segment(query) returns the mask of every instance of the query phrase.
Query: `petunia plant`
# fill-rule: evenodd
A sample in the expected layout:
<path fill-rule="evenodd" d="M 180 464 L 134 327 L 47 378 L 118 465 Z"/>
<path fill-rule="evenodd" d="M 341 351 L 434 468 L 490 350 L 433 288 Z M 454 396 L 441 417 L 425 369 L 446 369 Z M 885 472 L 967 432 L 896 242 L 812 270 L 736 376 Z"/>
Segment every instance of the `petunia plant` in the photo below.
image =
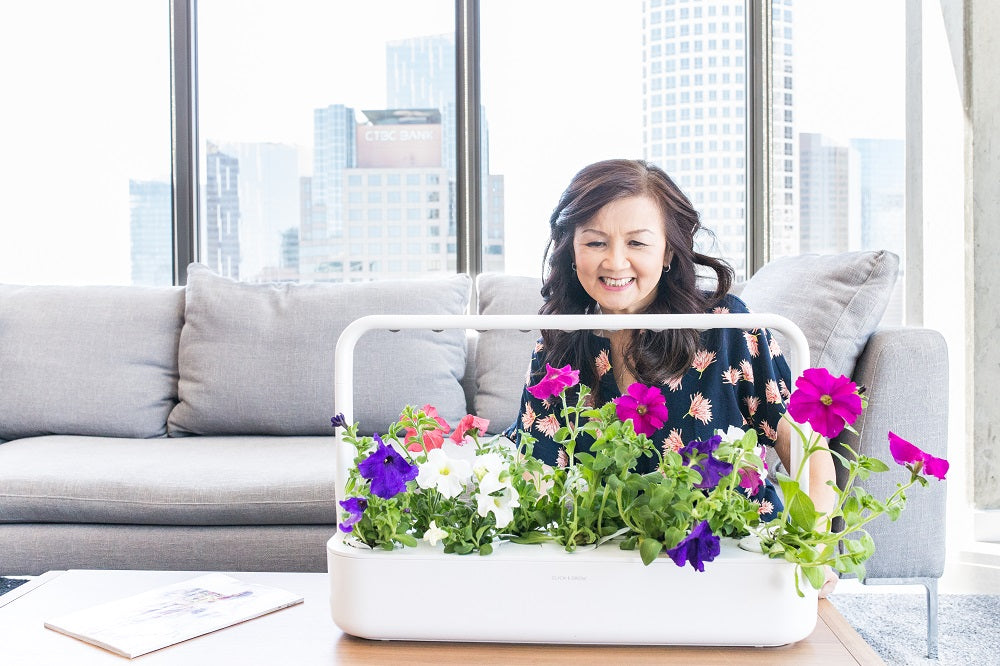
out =
<path fill-rule="evenodd" d="M 533 436 L 523 431 L 517 448 L 504 437 L 483 438 L 489 422 L 467 414 L 453 430 L 431 405 L 407 407 L 385 433 L 362 436 L 339 415 L 331 420 L 358 453 L 346 485 L 339 526 L 358 545 L 387 549 L 417 545 L 420 540 L 449 553 L 491 553 L 498 542 L 538 543 L 551 540 L 569 552 L 615 539 L 621 549 L 637 549 L 645 565 L 661 556 L 701 571 L 721 553 L 721 538 L 756 538 L 763 554 L 792 562 L 814 588 L 822 586 L 824 566 L 865 577 L 864 561 L 874 553 L 874 544 L 864 527 L 881 514 L 896 520 L 905 505 L 907 490 L 915 483 L 927 484 L 924 474 L 944 479 L 949 465 L 890 432 L 888 453 L 910 471 L 910 479 L 882 501 L 856 485 L 873 474 L 889 470 L 885 462 L 844 447 L 846 454 L 835 452 L 848 474 L 832 512 L 821 514 L 801 486 L 806 461 L 856 420 L 865 405 L 861 390 L 850 380 L 817 368 L 804 371 L 790 397 L 786 417 L 802 442 L 803 461 L 793 475 L 777 474 L 785 508 L 769 522 L 760 517 L 774 512 L 768 502 L 751 501 L 768 473 L 756 431 L 733 428 L 702 441 L 655 445 L 650 438 L 669 418 L 662 390 L 634 382 L 621 397 L 598 407 L 575 369 L 547 366 L 544 378 L 526 389 L 539 399 L 559 403 L 562 420 L 552 436 L 565 452 L 553 468 L 532 457 Z M 638 473 L 641 458 L 655 461 L 652 472 Z M 578 450 L 577 441 L 583 435 L 593 442 L 587 450 Z M 843 519 L 843 531 L 831 531 L 833 520 Z"/>

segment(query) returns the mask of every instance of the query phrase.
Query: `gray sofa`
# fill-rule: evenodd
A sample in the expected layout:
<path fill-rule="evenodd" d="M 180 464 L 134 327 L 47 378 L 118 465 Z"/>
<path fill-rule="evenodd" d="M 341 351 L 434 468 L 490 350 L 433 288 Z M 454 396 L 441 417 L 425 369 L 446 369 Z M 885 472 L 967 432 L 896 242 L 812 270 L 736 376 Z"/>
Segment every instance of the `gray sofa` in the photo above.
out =
<path fill-rule="evenodd" d="M 467 276 L 455 275 L 419 281 L 339 284 L 242 284 L 221 277 L 195 263 L 185 288 L 0 286 L 0 574 L 37 574 L 52 568 L 325 571 L 325 542 L 336 530 L 331 417 L 334 411 L 333 354 L 338 334 L 353 318 L 372 313 L 462 314 L 467 309 L 474 286 Z M 890 429 L 940 456 L 946 449 L 947 360 L 944 339 L 932 330 L 910 328 L 875 330 L 895 282 L 898 261 L 892 254 L 867 252 L 823 257 L 803 256 L 773 262 L 742 287 L 742 296 L 755 312 L 772 311 L 789 317 L 805 330 L 814 363 L 850 374 L 868 389 L 869 410 L 850 445 L 887 460 L 886 430 Z M 514 421 L 524 373 L 537 331 L 378 332 L 365 337 L 356 350 L 355 406 L 363 430 L 377 430 L 395 419 L 404 404 L 434 404 L 450 424 L 469 411 L 489 419 L 495 432 Z M 871 526 L 879 548 L 868 569 L 872 578 L 938 579 L 944 564 L 944 483 L 912 493 L 911 505 L 899 522 L 878 521 Z M 475 283 L 477 310 L 484 314 L 535 313 L 540 303 L 538 279 L 485 273 Z M 902 477 L 895 471 L 868 483 L 880 495 Z"/>

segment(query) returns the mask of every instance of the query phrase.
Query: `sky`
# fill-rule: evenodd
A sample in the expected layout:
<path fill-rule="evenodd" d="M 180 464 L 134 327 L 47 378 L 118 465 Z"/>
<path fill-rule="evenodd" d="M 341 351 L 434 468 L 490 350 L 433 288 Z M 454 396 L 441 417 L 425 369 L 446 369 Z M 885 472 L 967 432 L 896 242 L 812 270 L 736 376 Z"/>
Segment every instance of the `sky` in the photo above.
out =
<path fill-rule="evenodd" d="M 94 3 L 59 1 L 6 5 L 0 29 L 0 84 L 13 101 L 0 108 L 0 282 L 129 283 L 128 180 L 169 177 L 169 72 L 166 0 L 106 0 Z M 505 175 L 507 235 L 509 273 L 538 274 L 549 213 L 573 172 L 599 158 L 641 155 L 641 9 L 640 1 L 564 0 L 482 0 L 483 99 L 489 124 L 491 172 Z M 385 41 L 453 31 L 452 0 L 352 2 L 321 0 L 199 0 L 201 141 L 278 142 L 302 146 L 302 170 L 309 169 L 313 109 L 342 102 L 359 109 L 385 107 Z M 903 0 L 816 2 L 796 1 L 795 110 L 799 131 L 817 131 L 837 137 L 903 138 Z"/>

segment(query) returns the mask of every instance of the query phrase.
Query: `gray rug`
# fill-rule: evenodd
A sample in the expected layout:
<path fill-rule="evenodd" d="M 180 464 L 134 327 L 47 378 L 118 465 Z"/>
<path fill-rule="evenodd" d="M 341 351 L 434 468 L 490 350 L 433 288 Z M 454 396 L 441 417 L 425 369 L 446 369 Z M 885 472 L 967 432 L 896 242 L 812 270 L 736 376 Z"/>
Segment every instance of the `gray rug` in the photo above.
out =
<path fill-rule="evenodd" d="M 924 594 L 832 594 L 830 598 L 831 602 L 865 641 L 891 666 L 917 664 L 924 666 L 945 665 L 1000 665 L 1000 595 L 939 595 L 938 618 L 938 662 L 927 660 L 926 621 L 926 599 Z"/>

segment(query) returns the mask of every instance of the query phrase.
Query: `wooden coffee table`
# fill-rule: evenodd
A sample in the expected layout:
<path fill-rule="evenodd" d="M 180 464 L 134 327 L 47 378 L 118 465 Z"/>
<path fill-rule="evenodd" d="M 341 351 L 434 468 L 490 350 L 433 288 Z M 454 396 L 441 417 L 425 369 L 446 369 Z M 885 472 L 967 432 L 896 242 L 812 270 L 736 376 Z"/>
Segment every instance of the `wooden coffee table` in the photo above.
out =
<path fill-rule="evenodd" d="M 600 646 L 373 641 L 351 637 L 338 630 L 330 618 L 327 574 L 321 573 L 229 573 L 243 581 L 279 587 L 302 594 L 306 600 L 301 604 L 139 657 L 142 666 L 173 663 L 194 666 L 201 664 L 367 664 L 396 663 L 419 664 L 574 664 L 594 662 L 640 664 L 819 664 L 823 666 L 884 663 L 826 599 L 820 601 L 816 630 L 802 642 L 776 648 Z M 43 621 L 71 611 L 192 578 L 205 572 L 71 570 L 47 573 L 0 598 L 0 662 L 12 664 L 115 664 L 130 660 L 43 627 Z"/>

